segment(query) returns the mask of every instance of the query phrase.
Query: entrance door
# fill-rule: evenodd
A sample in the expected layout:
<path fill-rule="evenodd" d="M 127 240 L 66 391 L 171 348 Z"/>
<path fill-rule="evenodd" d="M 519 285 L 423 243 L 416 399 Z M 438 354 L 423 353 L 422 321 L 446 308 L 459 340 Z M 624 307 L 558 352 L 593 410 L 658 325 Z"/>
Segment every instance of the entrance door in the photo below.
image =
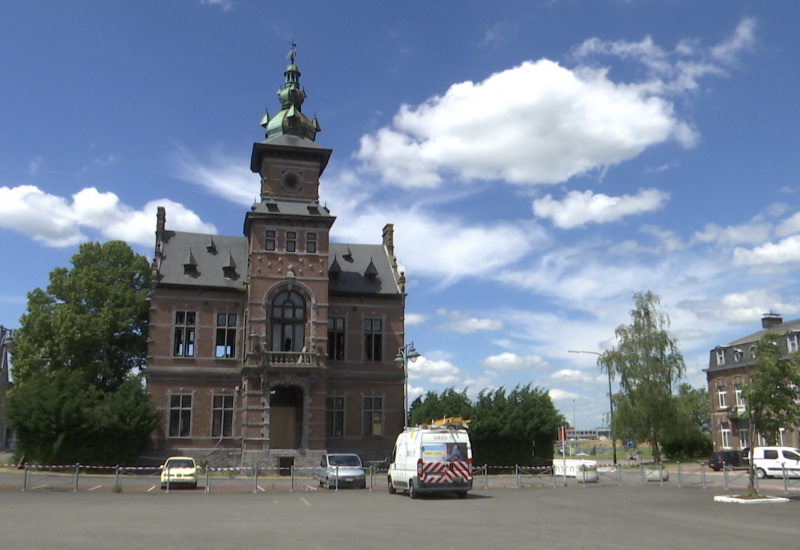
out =
<path fill-rule="evenodd" d="M 302 431 L 302 391 L 294 387 L 277 387 L 270 390 L 270 447 L 274 449 L 294 449 L 300 446 Z"/>

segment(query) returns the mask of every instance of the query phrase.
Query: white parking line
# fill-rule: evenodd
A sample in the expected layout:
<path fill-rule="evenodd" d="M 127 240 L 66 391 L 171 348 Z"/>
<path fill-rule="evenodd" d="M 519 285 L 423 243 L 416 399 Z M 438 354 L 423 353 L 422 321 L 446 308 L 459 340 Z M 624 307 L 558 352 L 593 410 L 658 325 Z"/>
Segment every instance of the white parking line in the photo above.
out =
<path fill-rule="evenodd" d="M 150 492 L 154 490 L 155 488 L 156 490 L 156 486 L 154 485 L 149 488 L 147 492 Z"/>
<path fill-rule="evenodd" d="M 103 487 L 103 485 L 97 485 L 89 489 L 89 491 L 93 491 L 97 489 L 99 489 Z"/>
<path fill-rule="evenodd" d="M 310 503 L 303 497 L 301 497 L 301 500 L 308 506 L 310 506 Z"/>

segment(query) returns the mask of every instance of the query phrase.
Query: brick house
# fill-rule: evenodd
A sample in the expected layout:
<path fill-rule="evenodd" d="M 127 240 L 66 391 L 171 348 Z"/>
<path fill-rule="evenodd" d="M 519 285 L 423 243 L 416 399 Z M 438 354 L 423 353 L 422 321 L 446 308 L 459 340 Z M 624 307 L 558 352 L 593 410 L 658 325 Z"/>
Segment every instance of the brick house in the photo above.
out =
<path fill-rule="evenodd" d="M 404 420 L 404 373 L 394 360 L 404 341 L 405 277 L 397 269 L 391 223 L 384 227 L 379 244 L 330 243 L 328 234 L 336 218 L 319 201 L 319 180 L 332 152 L 314 142 L 320 125 L 300 111 L 306 94 L 299 85 L 300 74 L 292 52 L 283 87 L 278 92 L 281 109 L 275 116 L 263 115 L 266 139 L 253 145 L 250 169 L 261 177 L 260 199 L 244 214 L 244 237 L 198 234 L 169 230 L 166 209 L 158 208 L 146 376 L 147 388 L 163 415 L 163 425 L 150 436 L 148 455 L 188 454 L 212 464 L 257 464 L 269 467 L 309 466 L 318 464 L 321 452 L 346 449 L 370 460 L 387 456 Z"/>
<path fill-rule="evenodd" d="M 747 383 L 749 370 L 753 367 L 755 359 L 755 345 L 767 332 L 779 335 L 777 343 L 781 348 L 783 357 L 787 357 L 800 349 L 800 319 L 784 323 L 779 315 L 767 314 L 762 317 L 762 330 L 724 345 L 719 345 L 710 351 L 709 367 L 706 371 L 711 412 L 710 417 L 714 450 L 733 449 L 744 449 L 754 442 L 748 431 L 748 421 L 739 419 L 739 413 L 747 410 L 742 395 L 742 386 Z M 788 426 L 778 436 L 778 443 L 785 446 L 799 447 L 798 433 L 796 427 Z M 755 444 L 765 444 L 760 437 Z"/>

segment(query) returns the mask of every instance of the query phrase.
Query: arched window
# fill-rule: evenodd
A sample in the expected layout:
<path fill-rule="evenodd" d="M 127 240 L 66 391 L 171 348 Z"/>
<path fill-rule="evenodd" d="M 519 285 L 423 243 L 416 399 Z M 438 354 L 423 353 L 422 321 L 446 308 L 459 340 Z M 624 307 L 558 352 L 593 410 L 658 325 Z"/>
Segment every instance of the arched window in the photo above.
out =
<path fill-rule="evenodd" d="M 304 345 L 305 311 L 305 301 L 298 293 L 286 291 L 277 295 L 273 301 L 271 318 L 272 326 L 272 351 L 301 351 Z"/>

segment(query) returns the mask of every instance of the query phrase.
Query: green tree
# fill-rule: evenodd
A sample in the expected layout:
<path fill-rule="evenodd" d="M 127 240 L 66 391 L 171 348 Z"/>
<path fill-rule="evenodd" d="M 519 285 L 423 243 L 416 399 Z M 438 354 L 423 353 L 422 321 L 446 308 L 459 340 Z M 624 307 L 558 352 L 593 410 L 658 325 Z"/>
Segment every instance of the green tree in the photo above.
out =
<path fill-rule="evenodd" d="M 145 365 L 149 283 L 149 268 L 146 258 L 136 254 L 122 241 L 104 243 L 85 243 L 71 259 L 72 269 L 57 268 L 51 272 L 47 290 L 35 289 L 28 294 L 28 306 L 15 333 L 13 387 L 9 393 L 7 407 L 10 425 L 18 435 L 18 452 L 31 462 L 75 461 L 113 464 L 133 459 L 148 433 L 160 424 L 158 414 L 135 373 Z"/>
<path fill-rule="evenodd" d="M 555 408 L 547 390 L 528 385 L 515 387 L 509 394 L 504 388 L 482 391 L 476 400 L 470 431 L 474 453 L 474 462 L 478 464 L 487 464 L 496 466 L 529 465 L 538 465 L 550 462 L 553 455 L 553 443 L 557 436 L 557 429 L 564 424 L 564 419 Z"/>
<path fill-rule="evenodd" d="M 742 396 L 746 404 L 746 412 L 741 415 L 747 419 L 752 440 L 756 441 L 756 434 L 760 435 L 770 444 L 775 444 L 780 428 L 796 425 L 800 419 L 800 406 L 798 402 L 800 395 L 800 354 L 796 352 L 788 357 L 783 357 L 778 343 L 779 336 L 768 332 L 755 345 L 755 362 L 749 373 L 749 382 L 742 387 Z M 754 481 L 755 473 L 753 462 L 753 445 L 750 449 L 748 495 L 753 496 L 757 494 Z"/>
<path fill-rule="evenodd" d="M 440 396 L 432 391 L 427 392 L 425 396 L 416 398 L 411 406 L 409 416 L 411 425 L 429 423 L 433 420 L 458 416 L 469 420 L 472 416 L 472 405 L 465 389 L 461 392 L 456 392 L 453 387 L 445 389 Z"/>
<path fill-rule="evenodd" d="M 684 383 L 679 386 L 676 398 L 676 416 L 675 421 L 665 435 L 662 446 L 665 454 L 670 458 L 690 458 L 708 455 L 712 449 L 712 442 L 710 434 L 710 407 L 707 388 L 693 388 L 689 383 Z"/>
<path fill-rule="evenodd" d="M 619 378 L 620 391 L 613 395 L 614 413 L 612 428 L 616 438 L 650 442 L 655 463 L 661 463 L 660 443 L 678 417 L 678 409 L 674 393 L 685 371 L 684 361 L 676 342 L 669 334 L 670 318 L 659 311 L 660 298 L 650 291 L 633 293 L 634 308 L 630 311 L 631 324 L 619 326 L 615 331 L 617 345 L 600 356 L 598 362 L 603 372 L 610 372 L 613 378 Z"/>

